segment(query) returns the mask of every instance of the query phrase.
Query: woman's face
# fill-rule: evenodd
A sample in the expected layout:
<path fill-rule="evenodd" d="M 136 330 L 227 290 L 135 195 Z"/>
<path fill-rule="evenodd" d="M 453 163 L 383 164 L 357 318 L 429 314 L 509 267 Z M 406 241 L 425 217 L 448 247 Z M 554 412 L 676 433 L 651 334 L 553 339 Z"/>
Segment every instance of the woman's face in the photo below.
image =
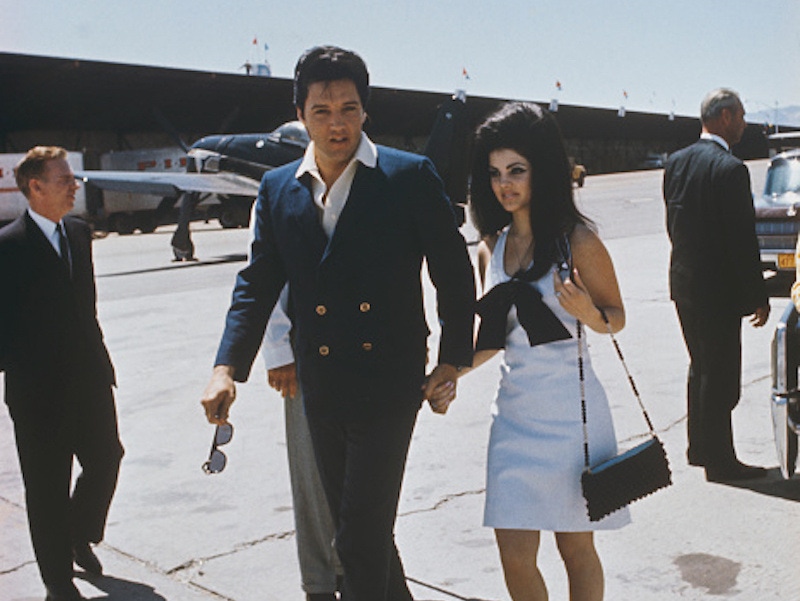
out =
<path fill-rule="evenodd" d="M 490 152 L 489 157 L 489 176 L 492 189 L 498 201 L 505 210 L 511 213 L 524 209 L 529 210 L 531 198 L 531 166 L 527 159 L 512 149 L 497 149 Z"/>

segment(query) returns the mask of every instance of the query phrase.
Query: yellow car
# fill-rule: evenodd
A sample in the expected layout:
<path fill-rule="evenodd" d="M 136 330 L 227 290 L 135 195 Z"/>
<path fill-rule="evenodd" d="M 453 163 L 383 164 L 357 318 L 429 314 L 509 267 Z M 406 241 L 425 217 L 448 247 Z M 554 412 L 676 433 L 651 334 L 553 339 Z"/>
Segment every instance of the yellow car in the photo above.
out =
<path fill-rule="evenodd" d="M 572 159 L 570 160 L 572 167 L 572 181 L 578 185 L 578 187 L 583 187 L 587 171 L 585 167 Z"/>

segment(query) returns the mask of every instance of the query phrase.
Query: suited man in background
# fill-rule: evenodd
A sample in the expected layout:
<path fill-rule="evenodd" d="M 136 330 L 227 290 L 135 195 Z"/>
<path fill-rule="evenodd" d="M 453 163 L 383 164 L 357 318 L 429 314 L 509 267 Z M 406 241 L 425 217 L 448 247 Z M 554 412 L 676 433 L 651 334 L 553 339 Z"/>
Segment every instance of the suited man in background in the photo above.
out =
<path fill-rule="evenodd" d="M 764 468 L 746 465 L 738 460 L 734 451 L 731 414 L 739 400 L 741 388 L 741 320 L 746 315 L 754 327 L 762 327 L 769 317 L 770 307 L 761 268 L 755 226 L 749 171 L 742 161 L 731 154 L 731 147 L 739 142 L 746 126 L 743 106 L 737 94 L 729 89 L 717 89 L 708 94 L 701 106 L 702 135 L 696 143 L 671 155 L 665 167 L 663 189 L 667 212 L 667 228 L 672 244 L 669 276 L 671 297 L 675 304 L 690 358 L 688 381 L 688 463 L 704 467 L 708 481 L 730 481 L 764 477 Z"/>
<path fill-rule="evenodd" d="M 0 231 L 0 367 L 5 373 L 5 400 L 12 418 L 25 491 L 28 519 L 34 551 L 49 601 L 70 601 L 83 598 L 73 583 L 73 560 L 89 574 L 101 575 L 102 566 L 89 545 L 102 539 L 123 453 L 118 434 L 116 412 L 112 390 L 116 378 L 97 319 L 90 228 L 84 221 L 66 214 L 72 209 L 78 187 L 63 147 L 35 147 L 26 154 L 15 170 L 17 184 L 30 203 L 27 212 Z M 78 458 L 82 471 L 71 491 L 73 457 Z"/>
<path fill-rule="evenodd" d="M 286 281 L 289 285 L 295 331 L 295 357 L 317 463 L 336 530 L 335 545 L 344 573 L 342 597 L 345 601 L 406 601 L 411 599 L 393 535 L 397 506 L 409 443 L 423 396 L 440 384 L 449 383 L 451 394 L 433 409 L 443 413 L 454 396 L 457 368 L 471 364 L 475 276 L 441 181 L 429 159 L 373 144 L 362 131 L 369 92 L 369 74 L 361 58 L 353 52 L 329 46 L 310 49 L 300 58 L 295 70 L 295 107 L 312 140 L 303 159 L 265 173 L 257 200 L 250 266 L 239 272 L 213 374 L 202 401 L 210 423 L 226 423 L 235 394 L 234 380 L 245 381 L 264 334 L 265 325 Z M 435 287 L 442 331 L 437 366 L 425 381 L 428 330 L 422 300 L 421 269 L 424 259 Z"/>

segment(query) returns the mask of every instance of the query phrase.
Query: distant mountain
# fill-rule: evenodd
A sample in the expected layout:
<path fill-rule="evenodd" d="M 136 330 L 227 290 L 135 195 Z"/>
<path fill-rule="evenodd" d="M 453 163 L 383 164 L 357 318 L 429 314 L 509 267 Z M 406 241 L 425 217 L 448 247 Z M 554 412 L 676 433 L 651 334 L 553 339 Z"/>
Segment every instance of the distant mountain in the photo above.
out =
<path fill-rule="evenodd" d="M 800 106 L 788 106 L 770 110 L 763 110 L 756 112 L 748 112 L 746 116 L 746 121 L 753 123 L 768 123 L 771 125 L 776 122 L 780 126 L 800 127 Z"/>

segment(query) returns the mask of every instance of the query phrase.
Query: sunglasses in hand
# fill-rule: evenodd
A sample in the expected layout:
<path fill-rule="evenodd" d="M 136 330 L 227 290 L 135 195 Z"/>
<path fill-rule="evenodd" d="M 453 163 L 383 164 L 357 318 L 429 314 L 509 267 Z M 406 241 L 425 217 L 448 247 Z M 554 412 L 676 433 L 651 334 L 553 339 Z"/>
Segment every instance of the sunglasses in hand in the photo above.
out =
<path fill-rule="evenodd" d="M 212 444 L 208 459 L 202 466 L 203 471 L 207 474 L 215 474 L 223 471 L 227 462 L 227 457 L 218 447 L 228 444 L 231 440 L 233 435 L 233 428 L 232 424 L 216 425 L 215 435 Z"/>

